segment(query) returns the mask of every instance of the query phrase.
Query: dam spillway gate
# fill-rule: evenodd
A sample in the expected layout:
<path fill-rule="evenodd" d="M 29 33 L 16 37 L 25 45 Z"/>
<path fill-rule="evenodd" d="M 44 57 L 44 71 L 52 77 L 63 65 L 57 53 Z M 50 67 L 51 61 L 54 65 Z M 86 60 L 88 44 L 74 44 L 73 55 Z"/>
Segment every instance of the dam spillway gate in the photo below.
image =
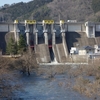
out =
<path fill-rule="evenodd" d="M 64 21 L 62 20 L 61 19 L 60 23 L 56 24 L 55 25 L 53 20 L 43 20 L 43 22 L 39 24 L 36 25 L 34 20 L 34 22 L 33 23 L 35 24 L 30 24 L 29 22 L 26 22 L 26 29 L 25 33 L 26 31 L 27 44 L 30 45 L 31 45 L 30 42 L 30 40 L 33 44 L 34 49 L 36 54 L 37 54 L 37 62 L 42 63 L 50 63 L 50 62 L 55 60 L 55 58 L 57 62 L 60 63 L 66 62 L 66 61 L 68 54 L 68 50 L 66 44 L 67 46 L 65 39 Z M 33 37 L 31 36 L 30 38 L 30 34 L 32 33 L 34 34 L 32 34 L 33 36 Z"/>

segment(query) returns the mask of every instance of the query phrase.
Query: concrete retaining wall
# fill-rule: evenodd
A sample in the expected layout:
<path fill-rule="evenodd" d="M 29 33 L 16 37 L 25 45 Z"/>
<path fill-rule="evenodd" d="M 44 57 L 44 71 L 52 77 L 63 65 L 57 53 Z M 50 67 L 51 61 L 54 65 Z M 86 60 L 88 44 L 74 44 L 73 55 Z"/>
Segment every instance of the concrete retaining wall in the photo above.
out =
<path fill-rule="evenodd" d="M 77 31 L 81 32 L 81 24 L 69 24 L 68 27 L 68 32 L 77 32 Z"/>
<path fill-rule="evenodd" d="M 8 28 L 9 26 L 9 32 L 13 32 L 14 30 L 14 25 L 13 24 L 9 24 Z"/>
<path fill-rule="evenodd" d="M 52 48 L 54 53 L 54 57 L 58 63 L 59 61 L 58 52 L 57 51 L 56 44 L 52 46 Z"/>
<path fill-rule="evenodd" d="M 43 33 L 43 26 L 41 25 L 37 25 L 38 34 L 39 38 Z"/>
<path fill-rule="evenodd" d="M 0 32 L 13 32 L 14 30 L 14 24 L 0 24 Z"/>
<path fill-rule="evenodd" d="M 80 56 L 82 55 L 72 55 L 71 58 L 72 58 L 72 62 L 75 63 L 87 63 L 88 61 L 87 55 L 82 56 L 84 55 Z"/>
<path fill-rule="evenodd" d="M 8 25 L 6 24 L 0 24 L 0 32 L 8 32 Z"/>
<path fill-rule="evenodd" d="M 96 25 L 96 31 L 99 32 L 100 32 L 100 25 Z"/>
<path fill-rule="evenodd" d="M 40 45 L 36 45 L 35 50 L 36 55 L 37 53 L 37 62 L 42 63 L 47 63 L 51 62 L 49 50 L 48 45 L 42 44 L 38 44 Z"/>

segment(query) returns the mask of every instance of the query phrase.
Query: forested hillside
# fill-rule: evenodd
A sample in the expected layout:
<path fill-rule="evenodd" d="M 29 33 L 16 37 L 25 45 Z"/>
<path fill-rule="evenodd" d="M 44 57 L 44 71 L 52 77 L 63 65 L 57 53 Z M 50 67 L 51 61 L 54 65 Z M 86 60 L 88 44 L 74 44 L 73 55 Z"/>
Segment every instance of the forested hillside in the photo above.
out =
<path fill-rule="evenodd" d="M 93 0 L 54 0 L 52 3 L 48 4 L 48 7 L 52 10 L 51 13 L 51 18 L 52 16 L 55 20 L 60 17 L 61 19 L 68 20 L 77 20 L 81 21 L 88 20 L 90 16 L 94 13 L 93 12 L 91 5 L 91 1 Z"/>
<path fill-rule="evenodd" d="M 46 6 L 46 4 L 52 1 L 53 0 L 34 0 L 32 1 L 31 1 L 27 3 L 20 2 L 16 4 L 12 5 L 8 7 L 4 7 L 0 9 L 0 20 L 3 21 L 13 20 L 18 19 L 22 20 L 27 19 L 33 19 L 35 16 L 36 21 L 38 19 L 45 18 L 45 16 L 48 16 L 49 10 Z"/>
<path fill-rule="evenodd" d="M 70 20 L 87 21 L 87 20 L 96 21 L 100 21 L 100 0 L 35 0 L 31 1 L 27 3 L 20 2 L 16 4 L 13 4 L 9 6 L 7 4 L 0 9 L 0 21 L 12 21 L 16 19 L 21 20 L 30 19 L 34 19 L 40 21 L 44 19 L 49 19 L 60 20 L 58 19 Z"/>

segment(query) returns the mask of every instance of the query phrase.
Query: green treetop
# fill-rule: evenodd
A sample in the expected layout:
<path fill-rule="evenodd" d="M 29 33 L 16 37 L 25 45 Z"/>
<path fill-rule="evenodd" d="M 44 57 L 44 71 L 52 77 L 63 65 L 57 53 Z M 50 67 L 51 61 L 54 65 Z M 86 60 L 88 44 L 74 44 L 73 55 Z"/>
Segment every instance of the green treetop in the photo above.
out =
<path fill-rule="evenodd" d="M 17 44 L 12 37 L 11 37 L 8 42 L 7 46 L 6 53 L 12 55 L 13 54 L 17 54 Z"/>
<path fill-rule="evenodd" d="M 24 36 L 21 34 L 19 38 L 18 47 L 19 52 L 21 53 L 26 50 L 26 42 Z"/>

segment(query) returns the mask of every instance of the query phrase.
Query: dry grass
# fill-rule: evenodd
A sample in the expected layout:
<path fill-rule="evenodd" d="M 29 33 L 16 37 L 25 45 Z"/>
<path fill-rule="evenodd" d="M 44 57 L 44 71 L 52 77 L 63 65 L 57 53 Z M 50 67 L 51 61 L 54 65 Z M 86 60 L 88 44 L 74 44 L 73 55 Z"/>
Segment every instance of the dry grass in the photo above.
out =
<path fill-rule="evenodd" d="M 13 85 L 12 84 L 12 83 L 16 83 L 16 79 L 18 82 L 18 77 L 20 76 L 19 73 L 14 73 L 17 71 L 21 71 L 22 70 L 23 62 L 21 62 L 26 60 L 26 58 L 25 57 L 16 59 L 12 58 L 2 58 L 1 56 L 0 60 L 0 100 L 1 100 L 1 98 L 7 98 L 7 100 L 9 99 L 10 100 L 10 98 L 14 95 L 13 92 L 15 90 L 21 89 L 21 84 L 20 83 Z M 33 65 L 30 70 L 35 68 L 34 62 L 36 61 L 32 61 Z M 27 56 L 26 54 L 25 56 Z"/>
<path fill-rule="evenodd" d="M 81 94 L 85 94 L 86 96 L 91 97 L 94 95 L 100 95 L 100 80 L 95 80 L 92 82 L 89 81 L 89 80 L 82 78 L 84 77 L 79 77 L 78 79 L 77 77 L 74 87 L 73 85 L 73 89 L 81 93 Z"/>
<path fill-rule="evenodd" d="M 74 67 L 66 66 L 51 66 L 39 67 L 38 69 L 38 73 L 36 74 L 40 75 L 44 74 L 45 78 L 55 78 L 55 75 L 60 74 L 65 74 L 69 76 L 69 79 L 67 81 L 61 82 L 63 81 L 58 82 L 58 85 L 61 86 L 66 86 L 66 88 L 70 87 L 72 86 L 70 80 L 75 80 L 73 85 L 73 89 L 76 91 L 89 97 L 91 97 L 95 95 L 100 95 L 100 69 L 99 60 L 96 60 L 98 61 L 94 61 L 96 62 L 92 64 L 87 66 L 83 66 L 83 65 L 75 67 L 74 69 Z M 22 59 L 25 58 L 28 55 L 25 55 L 25 57 L 21 58 L 21 59 L 10 59 L 4 58 L 0 59 L 0 84 L 2 84 L 2 86 L 0 88 L 4 89 L 2 90 L 4 91 L 0 94 L 6 97 L 9 95 L 11 95 L 13 90 L 18 88 L 19 86 L 10 87 L 12 86 L 10 84 L 6 85 L 3 85 L 4 80 L 6 82 L 4 83 L 9 83 L 9 79 L 10 81 L 14 81 L 11 79 L 15 78 L 12 76 L 8 76 L 11 75 L 11 71 L 13 71 L 17 69 L 17 70 L 21 70 L 22 63 L 21 60 Z M 93 81 L 91 81 L 91 80 L 87 78 L 90 77 L 94 77 Z M 32 65 L 35 66 L 35 65 L 36 64 Z M 34 62 L 33 60 L 32 62 Z M 70 82 L 67 82 L 68 81 Z"/>
<path fill-rule="evenodd" d="M 81 66 L 75 69 L 73 69 L 69 71 L 69 75 L 74 77 L 75 81 L 73 88 L 74 90 L 79 92 L 80 93 L 85 95 L 89 97 L 93 97 L 95 95 L 99 95 L 100 97 L 100 68 L 98 60 L 97 62 L 95 61 L 96 62 L 92 64 L 87 66 Z M 88 78 L 91 77 L 94 79 L 92 81 Z"/>
<path fill-rule="evenodd" d="M 21 85 L 20 84 L 12 85 L 12 83 L 16 83 L 15 79 L 16 81 L 15 77 L 16 78 L 12 72 L 13 71 L 11 71 L 5 68 L 7 68 L 8 68 L 6 64 L 5 64 L 4 68 L 2 65 L 3 68 L 0 69 L 0 100 L 3 98 L 5 98 L 9 99 L 14 95 L 13 92 L 14 90 L 22 88 L 21 87 Z M 7 67 L 5 67 L 5 66 L 6 66 Z"/>
<path fill-rule="evenodd" d="M 36 74 L 40 75 L 44 75 L 45 78 L 54 78 L 55 76 L 55 75 L 67 73 L 67 72 L 70 68 L 68 65 L 67 68 L 64 64 L 64 66 L 59 66 L 61 65 L 57 66 L 59 65 L 55 66 L 47 66 L 43 67 L 43 65 L 41 68 L 41 65 L 38 69 L 38 73 Z"/>
<path fill-rule="evenodd" d="M 50 78 L 51 74 L 52 75 L 54 79 L 55 77 L 55 75 L 58 74 L 65 74 L 65 72 L 67 76 L 68 74 L 68 80 L 63 82 L 64 81 L 59 81 L 58 84 L 60 87 L 64 86 L 65 83 L 66 85 L 65 84 L 66 88 L 70 87 L 71 88 L 72 86 L 73 90 L 74 90 L 86 96 L 91 97 L 95 97 L 93 96 L 98 95 L 99 97 L 100 93 L 100 69 L 99 60 L 96 61 L 95 59 L 94 63 L 92 63 L 88 65 L 82 65 L 73 67 L 69 66 L 49 66 L 43 67 L 38 70 L 39 72 L 39 74 L 44 74 L 48 77 L 45 78 Z M 95 98 L 97 98 L 96 96 Z M 72 82 L 74 83 L 71 83 Z"/>

